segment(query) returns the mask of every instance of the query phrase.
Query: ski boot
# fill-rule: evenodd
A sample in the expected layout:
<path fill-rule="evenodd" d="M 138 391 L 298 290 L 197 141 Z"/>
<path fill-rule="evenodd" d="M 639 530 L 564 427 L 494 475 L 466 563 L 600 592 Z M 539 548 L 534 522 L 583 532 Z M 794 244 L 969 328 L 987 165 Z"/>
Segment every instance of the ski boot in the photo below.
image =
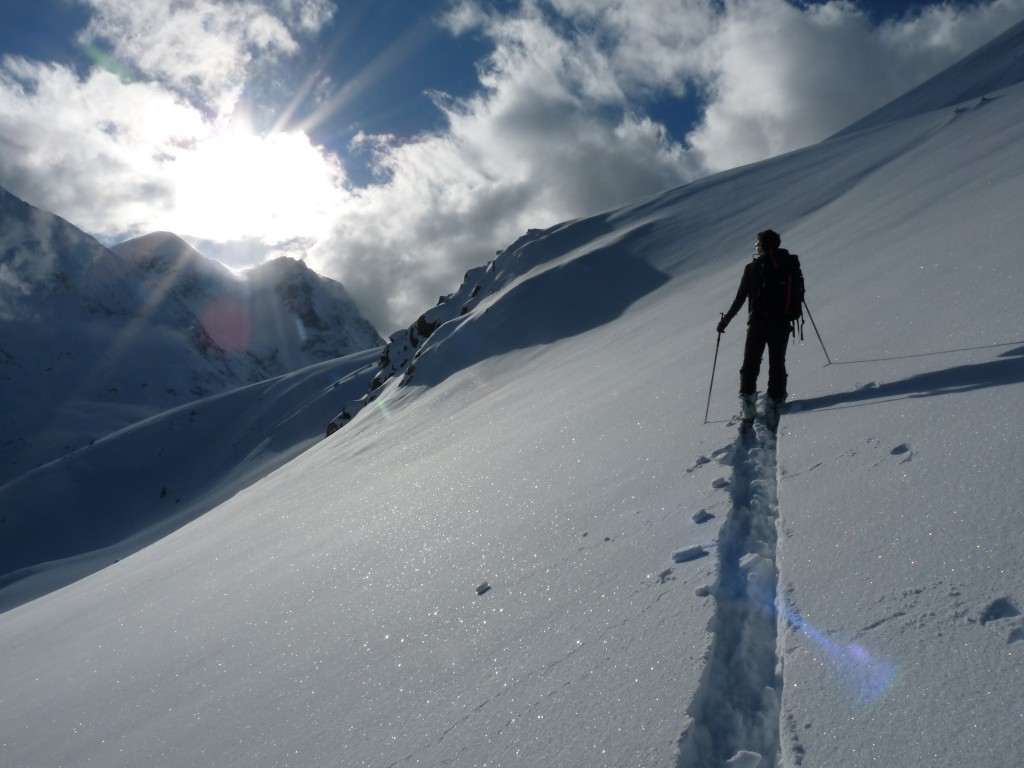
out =
<path fill-rule="evenodd" d="M 740 396 L 740 420 L 746 424 L 751 424 L 754 420 L 757 414 L 756 403 L 756 394 L 746 394 Z"/>
<path fill-rule="evenodd" d="M 766 397 L 764 403 L 765 422 L 769 429 L 773 432 L 777 431 L 781 410 L 786 398 L 778 399 L 770 397 Z"/>

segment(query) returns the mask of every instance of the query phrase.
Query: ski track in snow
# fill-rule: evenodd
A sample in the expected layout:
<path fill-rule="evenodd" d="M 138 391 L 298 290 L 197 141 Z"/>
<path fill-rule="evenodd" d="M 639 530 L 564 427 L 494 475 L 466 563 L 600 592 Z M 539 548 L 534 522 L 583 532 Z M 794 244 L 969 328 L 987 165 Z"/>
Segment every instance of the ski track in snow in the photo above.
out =
<path fill-rule="evenodd" d="M 777 648 L 777 613 L 776 520 L 778 516 L 776 436 L 759 422 L 754 429 L 742 432 L 723 455 L 723 463 L 731 464 L 734 473 L 728 483 L 714 483 L 714 487 L 728 489 L 732 507 L 719 536 L 719 573 L 715 592 L 717 607 L 710 629 L 714 636 L 702 682 L 688 710 L 690 720 L 679 741 L 678 768 L 737 766 L 748 768 L 769 768 L 778 764 L 780 748 L 781 664 Z"/>

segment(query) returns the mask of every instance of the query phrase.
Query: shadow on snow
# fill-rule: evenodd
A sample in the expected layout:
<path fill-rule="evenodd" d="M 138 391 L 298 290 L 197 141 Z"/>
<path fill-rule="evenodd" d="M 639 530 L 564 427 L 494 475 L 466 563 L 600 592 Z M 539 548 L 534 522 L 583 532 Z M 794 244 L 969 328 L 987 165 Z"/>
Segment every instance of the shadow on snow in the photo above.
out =
<path fill-rule="evenodd" d="M 981 363 L 967 364 L 919 374 L 901 380 L 859 387 L 851 391 L 793 401 L 794 411 L 801 412 L 852 407 L 872 401 L 929 397 L 952 394 L 959 394 L 994 387 L 1024 383 L 1024 346 L 1002 353 L 998 359 Z"/>

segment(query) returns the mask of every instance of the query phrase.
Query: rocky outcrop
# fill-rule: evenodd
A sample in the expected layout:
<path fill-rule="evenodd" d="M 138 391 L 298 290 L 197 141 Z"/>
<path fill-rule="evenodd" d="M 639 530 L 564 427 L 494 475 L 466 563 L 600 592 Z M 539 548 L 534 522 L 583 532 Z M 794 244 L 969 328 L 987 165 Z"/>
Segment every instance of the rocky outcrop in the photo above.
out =
<path fill-rule="evenodd" d="M 550 235 L 550 231 L 531 229 L 522 237 L 483 266 L 472 269 L 467 272 L 459 289 L 453 293 L 440 297 L 437 305 L 426 312 L 407 328 L 392 334 L 382 352 L 378 365 L 378 370 L 371 383 L 368 392 L 358 399 L 347 403 L 341 413 L 327 425 L 326 436 L 330 436 L 346 425 L 364 408 L 378 397 L 384 385 L 396 377 L 401 377 L 398 386 L 404 386 L 410 383 L 414 374 L 416 361 L 425 349 L 426 342 L 445 324 L 476 310 L 488 297 L 533 266 L 528 246 Z"/>

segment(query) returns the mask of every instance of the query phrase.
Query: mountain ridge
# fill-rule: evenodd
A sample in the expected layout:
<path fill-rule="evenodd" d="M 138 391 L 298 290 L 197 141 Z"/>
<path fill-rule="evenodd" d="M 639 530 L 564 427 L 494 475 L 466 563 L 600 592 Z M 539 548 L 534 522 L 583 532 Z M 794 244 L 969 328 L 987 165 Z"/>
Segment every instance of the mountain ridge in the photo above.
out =
<path fill-rule="evenodd" d="M 204 256 L 173 233 L 151 233 L 108 248 L 63 219 L 30 206 L 5 190 L 0 190 L 0 371 L 4 387 L 0 397 L 0 483 L 147 416 L 190 401 L 300 369 L 319 362 L 380 346 L 384 340 L 361 315 L 343 286 L 292 260 L 261 265 L 240 276 Z"/>

